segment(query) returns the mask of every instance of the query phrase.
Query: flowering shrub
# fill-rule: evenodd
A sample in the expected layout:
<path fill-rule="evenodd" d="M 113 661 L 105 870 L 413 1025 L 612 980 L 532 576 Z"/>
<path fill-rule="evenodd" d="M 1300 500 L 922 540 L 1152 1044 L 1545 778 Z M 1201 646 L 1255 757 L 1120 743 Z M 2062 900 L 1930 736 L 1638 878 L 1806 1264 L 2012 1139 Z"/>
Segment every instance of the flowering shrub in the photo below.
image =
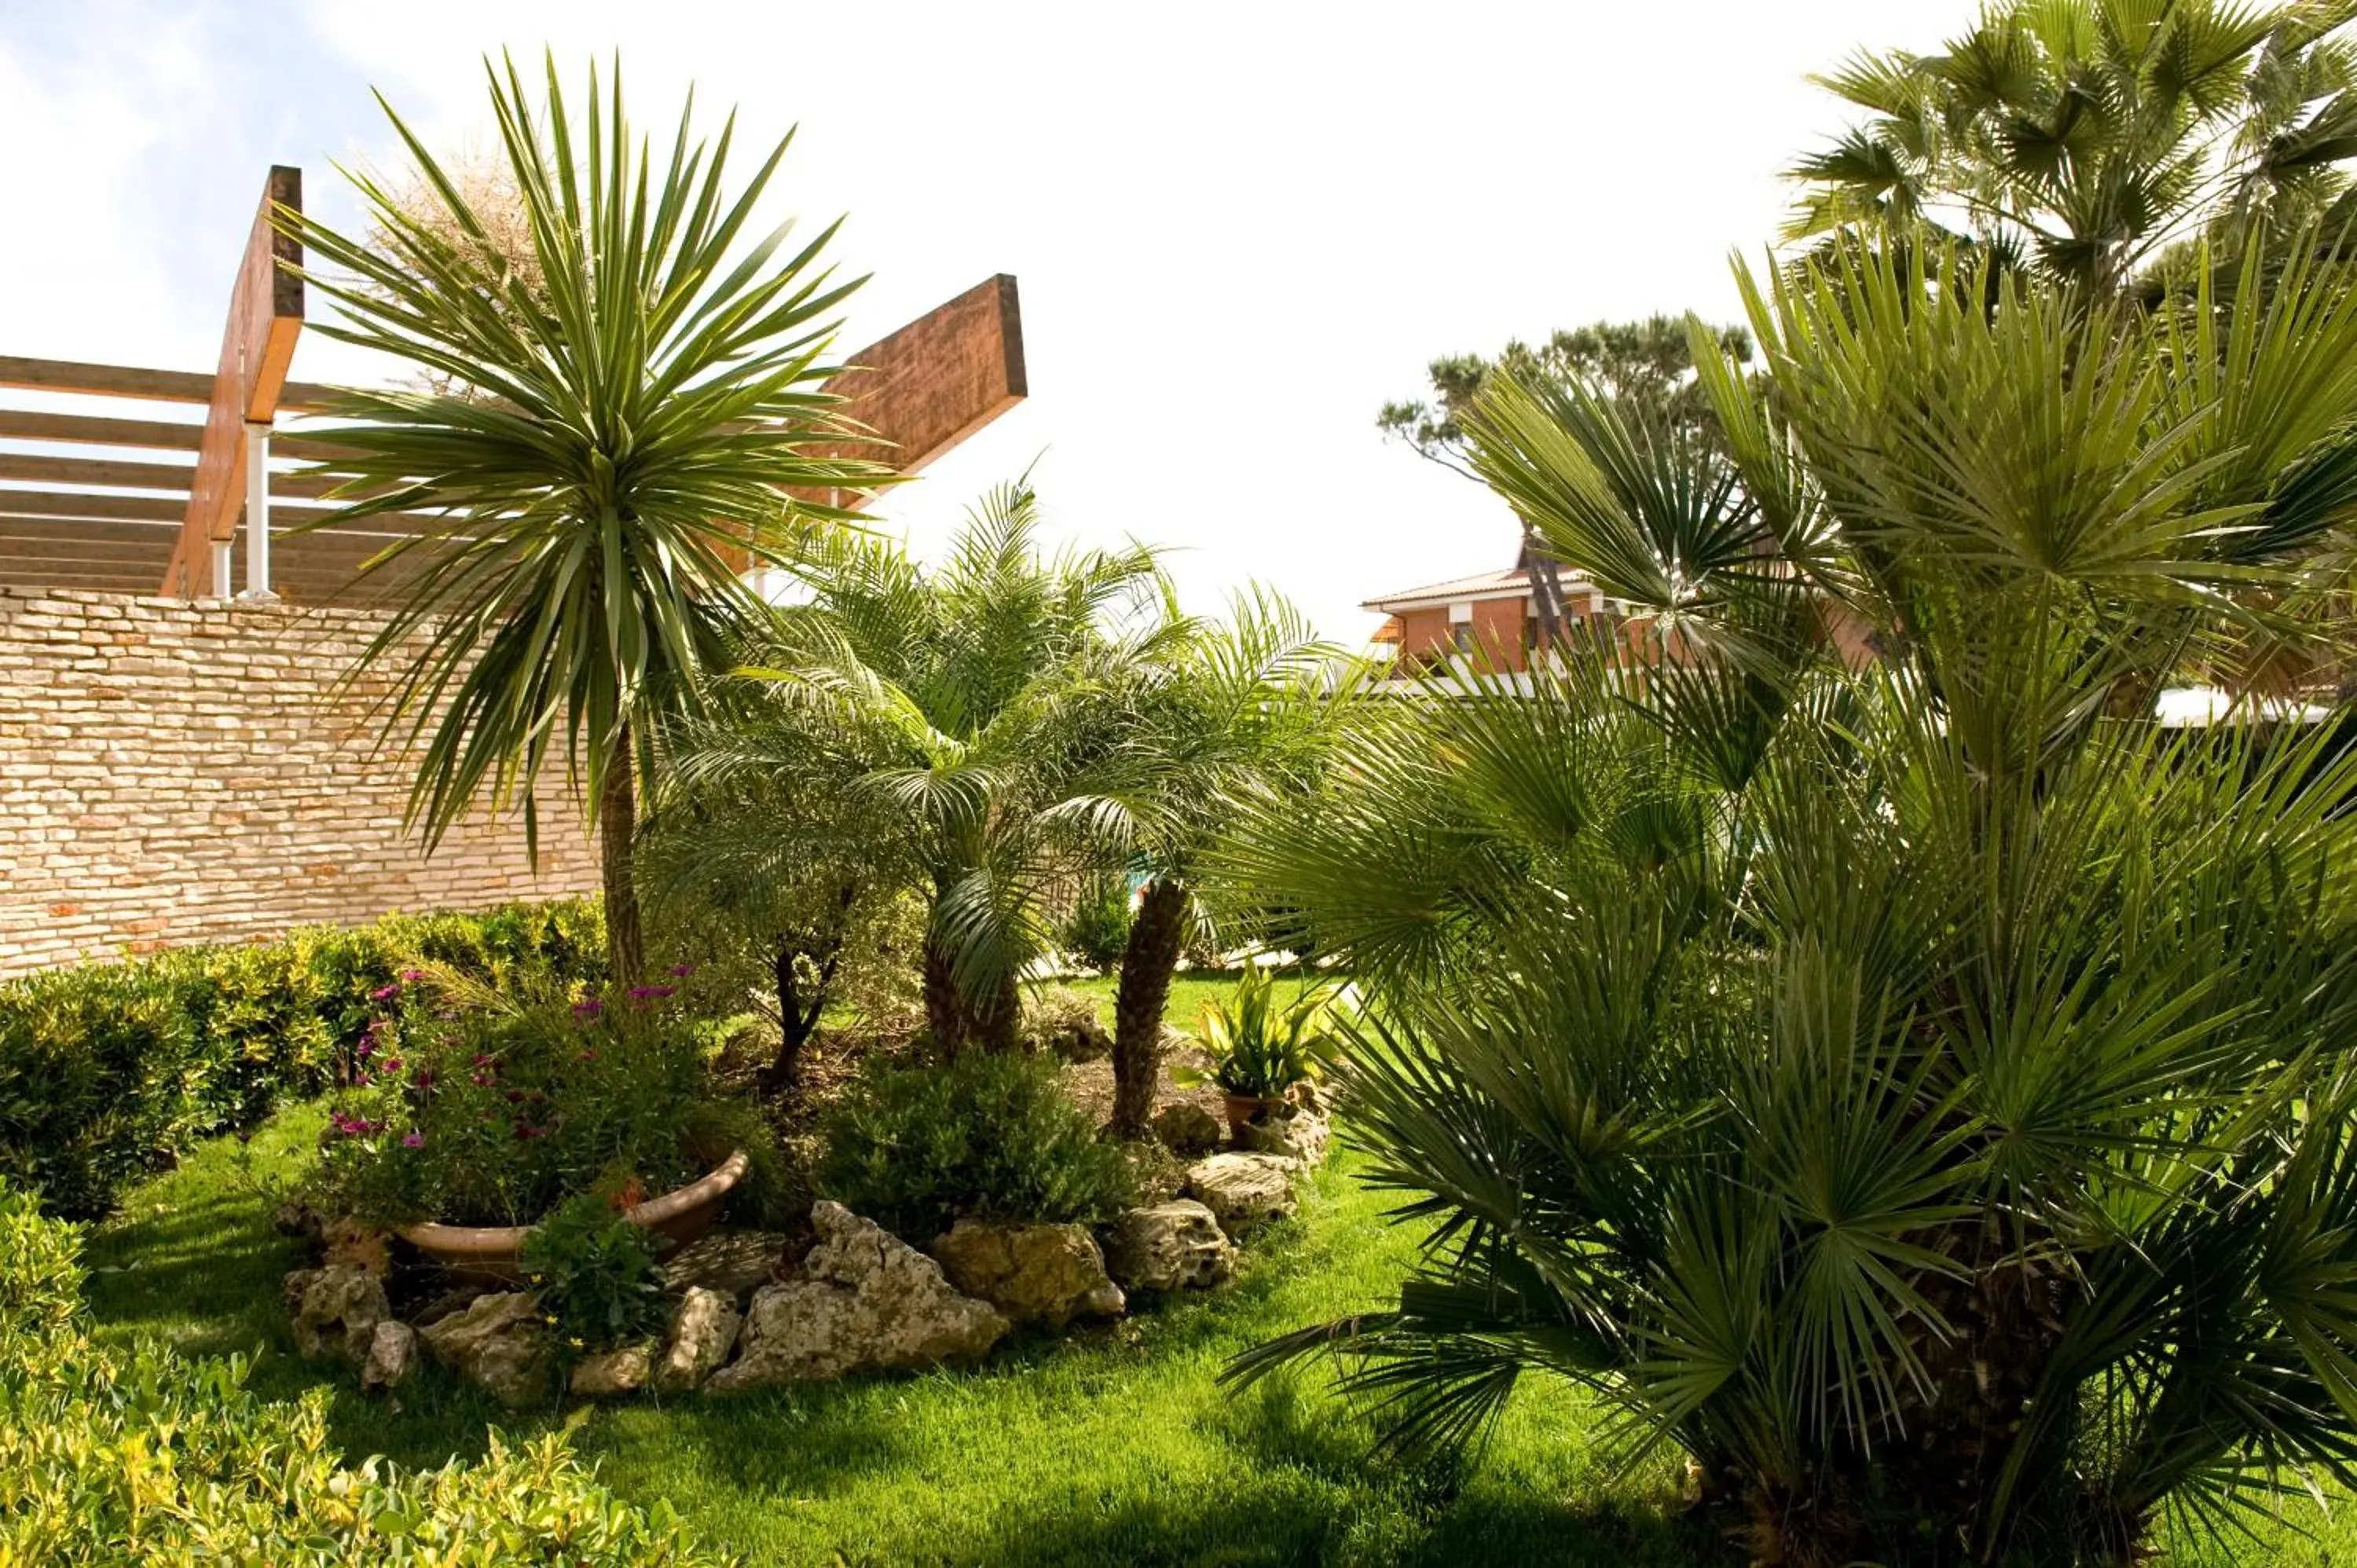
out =
<path fill-rule="evenodd" d="M 693 1025 L 670 1004 L 670 986 L 642 986 L 619 996 L 541 988 L 516 999 L 442 972 L 410 972 L 387 987 L 358 1040 L 350 1084 L 332 1100 L 316 1199 L 336 1211 L 383 1225 L 428 1219 L 460 1224 L 533 1224 L 571 1194 L 658 1193 L 702 1173 L 736 1145 L 762 1142 L 758 1117 L 713 1095 Z"/>
<path fill-rule="evenodd" d="M 270 945 L 182 949 L 134 961 L 54 971 L 0 984 L 0 1176 L 38 1192 L 49 1212 L 76 1216 L 103 1215 L 121 1188 L 206 1134 L 254 1125 L 285 1098 L 315 1095 L 350 1070 L 359 1041 L 404 968 L 423 961 L 500 989 L 591 982 L 603 974 L 602 929 L 595 904 L 520 906 L 482 914 L 392 918 L 367 928 L 300 929 Z"/>

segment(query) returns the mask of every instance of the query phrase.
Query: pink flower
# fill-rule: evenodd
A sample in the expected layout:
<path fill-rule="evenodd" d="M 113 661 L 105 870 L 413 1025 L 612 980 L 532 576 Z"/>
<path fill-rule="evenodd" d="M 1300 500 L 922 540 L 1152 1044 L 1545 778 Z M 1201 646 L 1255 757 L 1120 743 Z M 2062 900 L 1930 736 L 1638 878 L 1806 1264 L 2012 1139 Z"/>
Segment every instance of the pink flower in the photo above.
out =
<path fill-rule="evenodd" d="M 683 962 L 673 965 L 668 972 L 675 978 L 686 978 L 694 972 L 694 965 Z"/>
<path fill-rule="evenodd" d="M 572 1010 L 577 1016 L 585 1019 L 594 1017 L 602 1011 L 602 1002 L 597 997 L 588 997 L 574 1004 Z"/>
<path fill-rule="evenodd" d="M 650 985 L 633 988 L 629 993 L 633 1001 L 643 1003 L 650 1000 L 668 997 L 675 993 L 676 987 L 665 985 Z"/>
<path fill-rule="evenodd" d="M 397 995 L 401 987 L 395 983 L 378 988 L 371 993 L 371 1001 L 382 1002 L 390 1000 Z"/>
<path fill-rule="evenodd" d="M 401 1141 L 404 1147 L 414 1149 L 421 1147 L 425 1141 L 423 1133 L 413 1131 L 404 1135 Z"/>
<path fill-rule="evenodd" d="M 417 982 L 426 978 L 425 971 L 411 968 L 403 970 L 399 973 L 399 978 L 404 982 Z"/>
<path fill-rule="evenodd" d="M 403 1058 L 397 1056 L 386 1058 L 380 1065 L 380 1069 L 389 1074 L 400 1072 L 404 1066 Z"/>

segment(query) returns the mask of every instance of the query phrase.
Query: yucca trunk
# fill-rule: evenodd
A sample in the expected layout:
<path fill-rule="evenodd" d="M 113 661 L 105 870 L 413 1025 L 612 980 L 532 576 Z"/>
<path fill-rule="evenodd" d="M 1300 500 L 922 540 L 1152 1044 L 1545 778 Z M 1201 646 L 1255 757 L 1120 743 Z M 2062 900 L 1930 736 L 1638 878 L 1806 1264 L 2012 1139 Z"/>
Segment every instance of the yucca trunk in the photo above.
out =
<path fill-rule="evenodd" d="M 1169 992 L 1184 939 L 1188 901 L 1185 886 L 1175 878 L 1158 877 L 1148 884 L 1128 933 L 1121 962 L 1115 1002 L 1115 1034 L 1113 1057 L 1115 1086 L 1113 1129 L 1117 1137 L 1135 1141 L 1147 1136 L 1161 1068 L 1161 1038 Z"/>
<path fill-rule="evenodd" d="M 619 732 L 600 788 L 598 812 L 601 876 L 608 963 L 614 983 L 627 988 L 641 984 L 645 970 L 642 930 L 633 875 L 633 851 L 637 824 L 631 745 L 627 725 Z"/>

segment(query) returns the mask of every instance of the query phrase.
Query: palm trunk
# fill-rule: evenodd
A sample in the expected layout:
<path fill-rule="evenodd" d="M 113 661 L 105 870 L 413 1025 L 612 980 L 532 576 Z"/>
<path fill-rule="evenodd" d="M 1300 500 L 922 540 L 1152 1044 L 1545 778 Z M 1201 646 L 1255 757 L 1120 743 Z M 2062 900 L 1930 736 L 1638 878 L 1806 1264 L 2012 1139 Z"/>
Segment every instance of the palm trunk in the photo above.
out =
<path fill-rule="evenodd" d="M 985 1047 L 994 1052 L 1011 1053 L 1021 1048 L 1022 1002 L 1017 977 L 1011 973 L 1002 979 L 985 1008 L 976 1010 L 973 1020 L 974 1036 Z"/>
<path fill-rule="evenodd" d="M 970 1020 L 966 1001 L 956 983 L 948 953 L 930 933 L 924 945 L 922 963 L 922 986 L 928 1026 L 936 1052 L 944 1059 L 955 1058 L 969 1042 Z"/>
<path fill-rule="evenodd" d="M 1160 1076 L 1164 1014 L 1185 933 L 1188 898 L 1182 883 L 1164 876 L 1148 884 L 1126 940 L 1116 992 L 1114 1060 L 1115 1089 L 1113 1127 L 1118 1138 L 1135 1140 L 1146 1138 Z"/>
<path fill-rule="evenodd" d="M 602 780 L 598 808 L 602 886 L 608 961 L 613 983 L 626 988 L 641 984 L 644 973 L 643 937 L 632 871 L 634 837 L 637 826 L 632 751 L 627 725 L 620 731 Z"/>

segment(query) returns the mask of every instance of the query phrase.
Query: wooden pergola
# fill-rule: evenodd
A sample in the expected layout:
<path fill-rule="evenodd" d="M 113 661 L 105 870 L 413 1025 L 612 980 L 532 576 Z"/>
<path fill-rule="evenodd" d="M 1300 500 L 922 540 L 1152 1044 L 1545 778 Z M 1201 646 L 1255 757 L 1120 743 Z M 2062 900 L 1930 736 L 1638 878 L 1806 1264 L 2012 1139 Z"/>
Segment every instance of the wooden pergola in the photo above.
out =
<path fill-rule="evenodd" d="M 272 467 L 272 458 L 307 460 L 332 455 L 332 443 L 276 429 L 281 417 L 319 412 L 334 395 L 332 388 L 286 380 L 304 313 L 299 247 L 268 220 L 274 203 L 300 208 L 300 171 L 273 167 L 235 280 L 219 365 L 213 374 L 0 356 L 0 388 L 67 396 L 75 413 L 0 406 L 0 587 L 89 590 L 145 596 L 282 598 L 310 606 L 364 602 L 353 575 L 361 564 L 426 519 L 371 517 L 361 527 L 285 532 L 328 514 L 320 482 Z M 847 396 L 853 416 L 894 446 L 888 457 L 902 473 L 915 473 L 1022 400 L 1028 390 L 1016 280 L 999 274 L 856 354 L 828 389 Z M 171 416 L 169 404 L 205 409 L 203 422 Z M 398 580 L 379 573 L 365 594 L 382 594 Z"/>

